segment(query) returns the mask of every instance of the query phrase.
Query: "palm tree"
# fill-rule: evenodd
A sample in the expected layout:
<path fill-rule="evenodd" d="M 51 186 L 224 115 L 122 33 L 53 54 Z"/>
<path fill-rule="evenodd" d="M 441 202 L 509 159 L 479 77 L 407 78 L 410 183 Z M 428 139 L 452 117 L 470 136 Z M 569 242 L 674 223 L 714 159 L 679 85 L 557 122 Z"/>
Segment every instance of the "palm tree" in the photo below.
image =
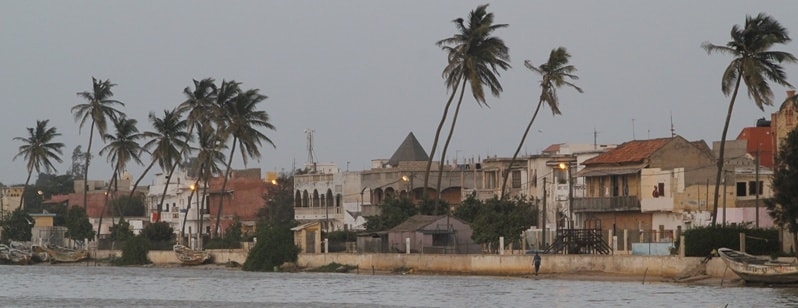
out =
<path fill-rule="evenodd" d="M 269 116 L 267 112 L 257 109 L 259 103 L 268 97 L 258 93 L 259 89 L 252 89 L 237 94 L 219 105 L 223 111 L 221 120 L 222 122 L 220 135 L 227 138 L 232 137 L 231 149 L 226 166 L 226 171 L 224 175 L 216 221 L 216 226 L 214 230 L 214 236 L 218 235 L 219 227 L 227 184 L 231 170 L 232 159 L 238 146 L 244 165 L 248 163 L 248 158 L 260 158 L 261 154 L 259 148 L 264 141 L 275 147 L 271 139 L 259 131 L 260 127 L 273 130 L 276 128 L 269 122 Z M 223 90 L 225 86 L 224 81 L 220 91 L 219 98 L 225 97 Z"/>
<path fill-rule="evenodd" d="M 501 191 L 500 199 L 504 198 L 510 171 L 528 135 L 528 133 L 537 116 L 540 109 L 544 102 L 547 104 L 555 116 L 561 114 L 559 107 L 559 99 L 557 93 L 557 89 L 563 86 L 570 86 L 578 92 L 582 94 L 583 90 L 567 80 L 578 80 L 578 76 L 574 75 L 577 69 L 572 65 L 567 64 L 571 56 L 564 47 L 559 47 L 551 51 L 547 62 L 536 68 L 529 59 L 524 62 L 526 67 L 541 76 L 540 86 L 541 92 L 537 106 L 524 132 L 517 148 L 504 174 L 504 178 Z"/>
<path fill-rule="evenodd" d="M 124 116 L 115 120 L 114 123 L 116 130 L 116 134 L 106 134 L 103 136 L 104 140 L 108 140 L 108 144 L 99 151 L 100 155 L 107 155 L 107 159 L 114 167 L 110 183 L 114 183 L 108 187 L 105 196 L 105 204 L 103 207 L 98 224 L 98 235 L 100 233 L 103 215 L 106 210 L 108 199 L 111 194 L 112 186 L 116 194 L 118 183 L 119 173 L 125 171 L 127 163 L 132 161 L 138 164 L 143 164 L 139 155 L 144 151 L 138 141 L 145 136 L 140 133 L 136 126 L 138 121 L 134 119 L 128 119 Z M 117 212 L 122 220 L 124 219 L 121 210 L 117 207 Z"/>
<path fill-rule="evenodd" d="M 88 177 L 88 172 L 91 155 L 92 142 L 95 128 L 100 136 L 106 135 L 108 119 L 113 120 L 125 114 L 113 107 L 116 105 L 125 106 L 122 102 L 112 99 L 113 95 L 111 88 L 117 85 L 111 83 L 110 80 L 102 81 L 92 77 L 93 91 L 78 92 L 77 95 L 87 100 L 85 104 L 79 104 L 72 107 L 71 111 L 74 115 L 75 120 L 80 122 L 79 128 L 83 128 L 87 121 L 90 121 L 90 132 L 89 141 L 86 153 L 86 160 L 84 168 L 84 185 L 83 189 L 84 209 L 87 209 Z"/>
<path fill-rule="evenodd" d="M 436 42 L 447 54 L 448 62 L 442 73 L 446 85 L 452 92 L 437 130 L 427 165 L 424 183 L 425 191 L 427 186 L 431 165 L 437 145 L 441 129 L 446 119 L 446 115 L 457 88 L 461 86 L 460 95 L 453 117 L 449 133 L 441 153 L 439 171 L 442 172 L 446 154 L 456 123 L 466 84 L 470 85 L 472 95 L 480 106 L 488 106 L 485 99 L 484 86 L 489 87 L 491 94 L 498 97 L 503 89 L 498 79 L 500 74 L 499 69 L 506 70 L 510 68 L 509 59 L 509 50 L 502 39 L 491 35 L 497 30 L 509 26 L 505 24 L 493 24 L 494 15 L 486 12 L 487 4 L 478 6 L 475 10 L 471 11 L 467 20 L 460 18 L 453 20 L 458 31 L 454 36 Z M 440 197 L 441 175 L 438 179 L 435 212 L 437 212 L 438 203 L 437 201 Z"/>
<path fill-rule="evenodd" d="M 731 92 L 731 97 L 722 133 L 717 163 L 716 183 L 714 193 L 714 205 L 712 215 L 712 226 L 716 224 L 719 190 L 724 164 L 725 144 L 729 123 L 741 81 L 745 83 L 749 96 L 760 110 L 764 110 L 764 105 L 772 105 L 773 93 L 767 81 L 771 81 L 784 86 L 792 87 L 787 81 L 787 77 L 780 63 L 796 63 L 796 58 L 790 53 L 770 50 L 775 44 L 785 44 L 791 41 L 786 29 L 777 21 L 763 12 L 755 17 L 746 16 L 745 24 L 742 28 L 738 25 L 734 25 L 731 30 L 731 40 L 724 46 L 714 45 L 710 43 L 703 43 L 701 47 L 706 50 L 708 54 L 717 53 L 732 55 L 733 59 L 722 74 L 721 92 L 728 97 Z"/>
<path fill-rule="evenodd" d="M 158 118 L 155 113 L 150 113 L 148 117 L 154 129 L 153 131 L 147 131 L 143 133 L 143 137 L 150 139 L 142 146 L 142 152 L 147 152 L 152 149 L 151 154 L 152 158 L 150 163 L 136 181 L 132 189 L 129 194 L 128 201 L 132 200 L 134 194 L 139 183 L 155 164 L 158 163 L 162 170 L 166 169 L 167 162 L 171 162 L 179 160 L 183 149 L 189 148 L 187 141 L 190 140 L 190 136 L 186 131 L 187 121 L 181 118 L 181 114 L 175 110 L 164 110 L 163 116 Z"/>
<path fill-rule="evenodd" d="M 189 198 L 189 209 L 191 204 L 191 199 L 195 193 L 198 195 L 199 205 L 198 212 L 200 216 L 198 217 L 199 223 L 198 230 L 198 234 L 202 234 L 202 209 L 205 208 L 205 198 L 199 199 L 199 181 L 203 180 L 203 187 L 201 195 L 205 196 L 207 193 L 208 182 L 212 176 L 221 174 L 221 169 L 218 167 L 225 164 L 225 155 L 222 150 L 227 149 L 220 137 L 210 125 L 198 125 L 197 135 L 198 149 L 196 163 L 196 179 L 193 187 L 195 188 Z M 180 234 L 184 234 L 185 229 L 186 216 L 184 216 L 183 227 Z"/>
<path fill-rule="evenodd" d="M 61 135 L 55 127 L 48 127 L 49 120 L 37 120 L 35 128 L 27 128 L 28 133 L 28 137 L 16 137 L 12 139 L 24 142 L 19 148 L 19 152 L 14 156 L 13 160 L 21 156 L 26 160 L 26 167 L 28 174 L 23 188 L 23 192 L 27 186 L 34 170 L 39 174 L 42 168 L 47 172 L 55 171 L 53 161 L 62 162 L 62 149 L 65 144 L 58 142 L 53 142 L 53 139 Z M 24 198 L 20 198 L 20 203 L 19 208 L 24 209 L 23 202 Z"/>

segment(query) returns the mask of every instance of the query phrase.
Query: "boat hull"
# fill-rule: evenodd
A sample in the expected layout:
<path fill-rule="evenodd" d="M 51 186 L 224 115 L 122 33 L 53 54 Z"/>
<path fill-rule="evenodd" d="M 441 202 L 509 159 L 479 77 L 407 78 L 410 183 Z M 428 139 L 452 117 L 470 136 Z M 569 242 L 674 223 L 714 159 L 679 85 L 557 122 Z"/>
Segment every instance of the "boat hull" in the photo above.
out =
<path fill-rule="evenodd" d="M 181 245 L 174 245 L 173 249 L 178 260 L 184 265 L 199 265 L 204 263 L 210 260 L 211 256 L 207 251 L 197 251 L 185 246 Z"/>
<path fill-rule="evenodd" d="M 742 279 L 747 282 L 754 283 L 768 283 L 775 284 L 798 283 L 798 264 L 774 261 L 764 258 L 757 257 L 737 251 L 726 248 L 721 248 L 717 252 L 730 269 Z"/>

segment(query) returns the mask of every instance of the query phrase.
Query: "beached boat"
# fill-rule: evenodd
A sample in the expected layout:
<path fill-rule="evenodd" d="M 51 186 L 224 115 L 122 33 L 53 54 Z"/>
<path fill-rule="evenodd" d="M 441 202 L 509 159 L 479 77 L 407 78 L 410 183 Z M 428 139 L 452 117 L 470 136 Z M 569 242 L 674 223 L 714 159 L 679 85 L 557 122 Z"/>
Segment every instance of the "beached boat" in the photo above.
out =
<path fill-rule="evenodd" d="M 39 254 L 46 253 L 46 261 L 54 263 L 67 263 L 78 262 L 89 258 L 89 254 L 88 250 L 84 249 L 73 249 L 64 247 L 49 245 L 45 245 L 41 246 L 34 246 L 34 252 Z"/>
<path fill-rule="evenodd" d="M 200 251 L 194 250 L 186 246 L 182 245 L 174 245 L 173 248 L 177 258 L 183 265 L 197 265 L 202 264 L 211 259 L 209 252 L 205 251 Z"/>
<path fill-rule="evenodd" d="M 0 244 L 0 262 L 3 262 L 20 265 L 26 265 L 30 263 L 32 254 L 30 252 L 18 249 L 4 244 Z"/>
<path fill-rule="evenodd" d="M 785 262 L 773 260 L 766 258 L 753 256 L 745 253 L 727 248 L 721 248 L 717 250 L 718 254 L 724 261 L 730 269 L 746 282 L 759 283 L 794 283 L 798 282 L 798 263 L 794 262 Z"/>

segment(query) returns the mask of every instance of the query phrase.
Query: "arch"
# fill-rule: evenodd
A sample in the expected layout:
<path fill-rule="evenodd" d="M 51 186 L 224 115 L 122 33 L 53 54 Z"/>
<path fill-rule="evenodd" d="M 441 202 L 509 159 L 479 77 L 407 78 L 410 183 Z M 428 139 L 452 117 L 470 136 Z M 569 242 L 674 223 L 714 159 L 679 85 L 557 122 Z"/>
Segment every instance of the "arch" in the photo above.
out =
<path fill-rule="evenodd" d="M 307 190 L 306 190 L 304 191 L 303 192 L 302 203 L 302 207 L 308 207 L 310 206 L 309 199 L 309 195 Z"/>
<path fill-rule="evenodd" d="M 378 204 L 382 203 L 383 198 L 384 194 L 382 188 L 377 188 L 373 190 L 371 196 L 371 204 Z"/>
<path fill-rule="evenodd" d="M 336 194 L 335 199 L 335 207 L 341 207 L 342 205 L 342 195 L 340 194 Z"/>
<path fill-rule="evenodd" d="M 294 201 L 294 207 L 301 207 L 302 205 L 302 195 L 300 191 L 298 190 L 297 189 L 295 194 Z"/>
<path fill-rule="evenodd" d="M 388 188 L 385 188 L 385 198 L 394 198 L 398 195 L 397 194 L 394 188 L 390 187 L 386 187 Z"/>
<path fill-rule="evenodd" d="M 326 201 L 324 206 L 326 207 L 330 207 L 334 206 L 333 199 L 333 194 L 331 190 L 332 189 L 328 189 L 326 193 Z"/>
<path fill-rule="evenodd" d="M 320 207 L 320 197 L 318 191 L 319 190 L 314 189 L 313 192 L 312 199 L 312 203 L 311 207 Z"/>

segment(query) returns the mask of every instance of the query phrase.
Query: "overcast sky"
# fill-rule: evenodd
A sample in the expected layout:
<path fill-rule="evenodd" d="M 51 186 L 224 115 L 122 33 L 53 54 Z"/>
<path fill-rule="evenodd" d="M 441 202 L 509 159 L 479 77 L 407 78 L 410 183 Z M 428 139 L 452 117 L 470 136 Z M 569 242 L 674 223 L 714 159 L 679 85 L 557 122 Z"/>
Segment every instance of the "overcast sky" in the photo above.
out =
<path fill-rule="evenodd" d="M 308 159 L 305 129 L 315 130 L 314 153 L 318 162 L 335 162 L 340 169 L 361 170 L 369 168 L 371 159 L 389 158 L 411 130 L 428 152 L 448 94 L 440 75 L 447 57 L 434 43 L 456 32 L 452 20 L 466 15 L 483 1 L 4 1 L 0 15 L 0 99 L 3 103 L 0 160 L 0 183 L 23 184 L 26 173 L 23 159 L 12 160 L 21 144 L 11 139 L 22 135 L 39 120 L 49 119 L 62 135 L 65 163 L 57 165 L 59 175 L 68 170 L 73 149 L 80 144 L 85 151 L 88 140 L 88 125 L 80 131 L 69 108 L 83 102 L 75 93 L 91 90 L 91 76 L 118 84 L 113 90 L 127 116 L 138 120 L 140 131 L 151 130 L 147 114 L 173 108 L 184 99 L 182 91 L 193 79 L 212 78 L 241 81 L 245 89 L 256 88 L 269 97 L 262 105 L 277 130 L 263 132 L 275 142 L 277 148 L 263 147 L 261 161 L 253 160 L 247 166 L 279 171 L 302 166 Z M 720 92 L 720 76 L 731 58 L 724 55 L 708 55 L 699 45 L 706 41 L 721 45 L 729 41 L 731 27 L 760 12 L 769 14 L 798 36 L 797 1 L 492 1 L 487 9 L 495 14 L 495 22 L 510 26 L 495 33 L 509 46 L 512 68 L 500 75 L 504 91 L 499 98 L 487 97 L 490 108 L 480 108 L 468 93 L 447 157 L 472 158 L 491 156 L 512 156 L 539 96 L 538 77 L 522 65 L 525 59 L 540 65 L 552 49 L 562 45 L 570 51 L 584 94 L 565 88 L 559 90 L 562 116 L 553 117 L 548 109 L 542 110 L 521 154 L 534 154 L 553 143 L 593 143 L 595 130 L 600 145 L 670 136 L 671 116 L 676 133 L 690 140 L 719 140 L 729 99 Z M 735 138 L 741 129 L 774 112 L 785 96 L 786 88 L 773 84 L 776 106 L 760 111 L 742 91 L 730 125 L 729 138 Z M 106 181 L 112 174 L 104 156 L 93 161 L 89 178 Z M 798 64 L 786 66 L 788 77 L 798 85 Z M 798 55 L 795 42 L 775 48 Z M 137 177 L 144 167 L 130 165 L 130 172 Z M 97 138 L 92 153 L 103 147 Z M 234 166 L 244 167 L 238 156 Z"/>

